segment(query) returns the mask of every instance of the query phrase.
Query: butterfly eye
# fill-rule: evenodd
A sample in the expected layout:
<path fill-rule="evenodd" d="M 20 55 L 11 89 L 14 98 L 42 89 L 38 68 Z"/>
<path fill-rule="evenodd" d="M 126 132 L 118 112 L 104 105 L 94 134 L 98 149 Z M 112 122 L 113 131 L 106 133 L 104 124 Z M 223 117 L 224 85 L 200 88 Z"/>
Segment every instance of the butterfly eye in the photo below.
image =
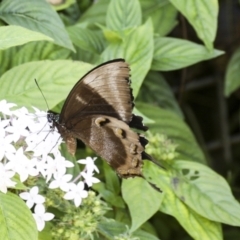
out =
<path fill-rule="evenodd" d="M 58 123 L 59 121 L 59 115 L 58 114 L 54 114 L 54 113 L 48 111 L 47 115 L 47 119 L 49 123 L 56 123 L 54 122 Z"/>
<path fill-rule="evenodd" d="M 53 114 L 49 112 L 47 114 L 47 119 L 49 123 L 52 123 L 54 118 Z"/>

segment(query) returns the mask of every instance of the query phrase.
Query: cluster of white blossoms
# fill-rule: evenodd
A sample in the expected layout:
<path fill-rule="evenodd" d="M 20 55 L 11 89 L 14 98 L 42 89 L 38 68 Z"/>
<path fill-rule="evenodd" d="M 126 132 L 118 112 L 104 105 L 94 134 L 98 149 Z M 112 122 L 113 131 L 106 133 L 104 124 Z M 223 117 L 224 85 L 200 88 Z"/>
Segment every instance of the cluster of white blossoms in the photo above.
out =
<path fill-rule="evenodd" d="M 35 113 L 30 113 L 25 107 L 14 110 L 10 109 L 17 105 L 10 103 L 3 99 L 0 103 L 0 192 L 7 193 L 7 188 L 14 188 L 16 184 L 14 180 L 14 176 L 18 175 L 21 182 L 23 183 L 30 177 L 37 177 L 42 176 L 45 180 L 47 187 L 52 189 L 59 188 L 65 192 L 64 199 L 73 200 L 76 207 L 80 206 L 82 199 L 87 197 L 88 193 L 84 188 L 84 183 L 91 187 L 93 183 L 99 182 L 99 180 L 93 176 L 94 172 L 100 172 L 94 163 L 95 159 L 90 157 L 76 161 L 81 164 L 85 164 L 84 170 L 74 179 L 72 175 L 67 173 L 67 168 L 71 168 L 75 165 L 63 157 L 59 151 L 59 147 L 62 142 L 62 139 L 57 130 L 52 128 L 51 124 L 47 122 L 47 113 L 34 108 Z M 35 185 L 27 192 L 20 193 L 20 197 L 26 201 L 26 204 L 30 209 L 34 207 L 34 211 L 33 215 L 36 221 L 37 227 L 40 232 L 45 227 L 45 221 L 53 220 L 54 214 L 45 212 L 45 206 L 44 208 L 45 197 L 39 194 L 39 188 Z"/>

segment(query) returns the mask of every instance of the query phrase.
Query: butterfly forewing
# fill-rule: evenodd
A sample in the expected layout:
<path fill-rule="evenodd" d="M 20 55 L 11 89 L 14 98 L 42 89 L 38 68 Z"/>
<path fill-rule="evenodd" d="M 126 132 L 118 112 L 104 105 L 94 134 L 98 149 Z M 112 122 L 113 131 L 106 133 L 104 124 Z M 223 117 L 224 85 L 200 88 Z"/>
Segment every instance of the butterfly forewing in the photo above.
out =
<path fill-rule="evenodd" d="M 114 117 L 127 123 L 131 121 L 133 104 L 132 103 L 132 99 L 133 99 L 129 85 L 130 70 L 127 63 L 120 59 L 118 60 L 110 61 L 95 68 L 89 72 L 74 86 L 67 99 L 60 115 L 60 122 L 64 122 L 67 129 L 73 127 L 70 119 L 97 114 L 101 114 Z"/>

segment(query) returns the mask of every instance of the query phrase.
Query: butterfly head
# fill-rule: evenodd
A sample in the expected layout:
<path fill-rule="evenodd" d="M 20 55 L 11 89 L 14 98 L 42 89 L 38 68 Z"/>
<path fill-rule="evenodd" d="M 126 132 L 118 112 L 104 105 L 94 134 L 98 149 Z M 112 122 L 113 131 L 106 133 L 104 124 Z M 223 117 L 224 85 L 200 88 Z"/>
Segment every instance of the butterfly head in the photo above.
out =
<path fill-rule="evenodd" d="M 54 123 L 52 124 L 56 123 L 59 123 L 59 114 L 57 114 L 51 111 L 48 111 L 47 114 L 47 118 L 49 123 Z"/>

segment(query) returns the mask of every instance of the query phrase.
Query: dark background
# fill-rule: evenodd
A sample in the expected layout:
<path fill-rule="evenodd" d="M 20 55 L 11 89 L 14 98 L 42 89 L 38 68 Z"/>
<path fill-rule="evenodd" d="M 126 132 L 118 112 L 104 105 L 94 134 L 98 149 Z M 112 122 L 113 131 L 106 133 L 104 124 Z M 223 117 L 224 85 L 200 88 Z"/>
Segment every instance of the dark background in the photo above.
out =
<path fill-rule="evenodd" d="M 240 90 L 237 90 L 228 97 L 224 97 L 224 91 L 225 77 L 227 66 L 231 57 L 240 45 L 240 3 L 236 0 L 231 1 L 223 0 L 219 2 L 219 10 L 217 34 L 214 44 L 214 48 L 225 51 L 225 54 L 215 59 L 202 62 L 186 68 L 182 70 L 167 72 L 163 73 L 168 82 L 171 86 L 185 116 L 185 119 L 193 131 L 199 143 L 204 150 L 210 166 L 217 172 L 226 178 L 232 188 L 233 194 L 240 201 L 240 134 L 239 119 L 240 121 L 239 106 Z M 183 16 L 178 15 L 179 25 L 173 31 L 170 36 L 189 40 L 198 43 L 203 44 L 197 37 L 195 32 Z M 240 229 L 229 226 L 224 226 L 224 239 L 240 239 Z"/>

